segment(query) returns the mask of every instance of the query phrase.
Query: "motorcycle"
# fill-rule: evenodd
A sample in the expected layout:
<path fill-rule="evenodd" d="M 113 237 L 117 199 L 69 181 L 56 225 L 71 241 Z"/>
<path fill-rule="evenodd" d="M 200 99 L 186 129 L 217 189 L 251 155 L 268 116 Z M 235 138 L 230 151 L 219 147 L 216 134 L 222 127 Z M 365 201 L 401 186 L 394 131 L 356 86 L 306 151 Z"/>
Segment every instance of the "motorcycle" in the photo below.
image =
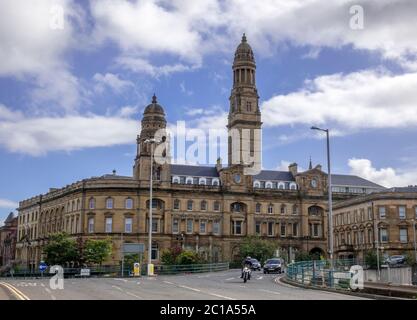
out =
<path fill-rule="evenodd" d="M 246 265 L 243 269 L 243 280 L 245 284 L 248 281 L 246 280 L 250 280 L 251 276 L 251 269 L 247 266 Z"/>

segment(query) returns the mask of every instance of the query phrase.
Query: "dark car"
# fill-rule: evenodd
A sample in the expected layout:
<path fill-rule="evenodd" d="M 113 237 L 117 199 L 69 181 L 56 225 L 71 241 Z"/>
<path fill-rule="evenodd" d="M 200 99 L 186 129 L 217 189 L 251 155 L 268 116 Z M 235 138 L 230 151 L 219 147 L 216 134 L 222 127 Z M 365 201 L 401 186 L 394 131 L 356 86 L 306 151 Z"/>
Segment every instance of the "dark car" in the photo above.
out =
<path fill-rule="evenodd" d="M 263 271 L 265 273 L 263 274 L 276 272 L 280 274 L 282 271 L 282 260 L 278 258 L 273 258 L 275 259 L 268 259 L 263 267 Z"/>
<path fill-rule="evenodd" d="M 251 259 L 252 265 L 251 269 L 253 270 L 257 270 L 259 271 L 261 270 L 261 266 L 260 262 L 256 259 Z"/>

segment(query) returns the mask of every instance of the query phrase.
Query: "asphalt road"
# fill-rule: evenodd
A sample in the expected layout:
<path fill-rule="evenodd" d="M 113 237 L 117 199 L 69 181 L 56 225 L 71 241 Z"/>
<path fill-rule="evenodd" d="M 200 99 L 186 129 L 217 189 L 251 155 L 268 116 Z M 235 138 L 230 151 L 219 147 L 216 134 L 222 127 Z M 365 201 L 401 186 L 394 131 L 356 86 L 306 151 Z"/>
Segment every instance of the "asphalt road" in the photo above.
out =
<path fill-rule="evenodd" d="M 133 278 L 99 278 L 77 279 L 64 279 L 64 289 L 51 289 L 49 279 L 4 279 L 0 281 L 10 285 L 25 297 L 32 300 L 155 300 L 274 300 L 362 300 L 363 298 L 329 292 L 293 287 L 279 281 L 280 275 L 269 274 L 265 275 L 261 272 L 252 272 L 252 279 L 245 284 L 240 277 L 240 270 L 227 270 L 229 271 L 198 274 L 177 275 Z M 0 284 L 0 299 L 18 299 L 19 297 L 11 293 L 5 286 Z"/>

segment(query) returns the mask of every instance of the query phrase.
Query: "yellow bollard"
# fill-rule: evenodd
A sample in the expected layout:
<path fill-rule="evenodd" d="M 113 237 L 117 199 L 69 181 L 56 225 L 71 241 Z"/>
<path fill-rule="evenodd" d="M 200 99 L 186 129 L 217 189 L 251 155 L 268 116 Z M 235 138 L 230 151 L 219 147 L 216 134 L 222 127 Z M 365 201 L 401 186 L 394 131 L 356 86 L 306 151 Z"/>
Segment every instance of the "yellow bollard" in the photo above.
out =
<path fill-rule="evenodd" d="M 134 276 L 140 276 L 140 263 L 134 263 Z"/>
<path fill-rule="evenodd" d="M 148 276 L 153 276 L 154 274 L 154 264 L 148 264 Z"/>

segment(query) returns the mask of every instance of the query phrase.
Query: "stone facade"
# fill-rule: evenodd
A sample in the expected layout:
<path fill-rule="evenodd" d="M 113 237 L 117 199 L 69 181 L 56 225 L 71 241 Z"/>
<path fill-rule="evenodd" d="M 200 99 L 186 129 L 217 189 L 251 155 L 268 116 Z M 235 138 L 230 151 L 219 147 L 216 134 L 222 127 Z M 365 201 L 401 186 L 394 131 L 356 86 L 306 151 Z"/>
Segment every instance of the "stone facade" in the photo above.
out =
<path fill-rule="evenodd" d="M 17 238 L 17 228 L 18 224 L 17 217 L 14 217 L 14 213 L 10 213 L 4 222 L 4 226 L 0 227 L 0 267 L 10 267 L 14 263 L 15 257 L 16 246 Z"/>
<path fill-rule="evenodd" d="M 296 164 L 290 165 L 288 171 L 275 171 L 263 170 L 254 174 L 246 174 L 248 166 L 241 162 L 233 163 L 233 152 L 255 154 L 257 135 L 239 136 L 240 141 L 229 140 L 229 165 L 223 167 L 220 158 L 214 167 L 170 164 L 169 139 L 164 132 L 166 126 L 165 111 L 154 96 L 150 105 L 145 108 L 140 133 L 137 137 L 137 153 L 131 177 L 120 176 L 115 173 L 82 180 L 60 189 L 53 189 L 49 192 L 20 202 L 17 253 L 17 258 L 22 264 L 35 268 L 42 258 L 42 249 L 52 233 L 65 231 L 80 241 L 92 238 L 112 237 L 113 245 L 113 254 L 107 263 L 118 264 L 121 259 L 121 243 L 143 243 L 147 249 L 149 222 L 149 201 L 150 171 L 152 147 L 165 162 L 153 161 L 153 259 L 158 264 L 161 250 L 178 245 L 202 253 L 210 261 L 232 261 L 238 257 L 238 246 L 243 238 L 250 235 L 258 235 L 275 243 L 277 249 L 276 254 L 287 259 L 293 259 L 297 250 L 314 251 L 326 255 L 327 241 L 327 220 L 325 214 L 327 199 L 327 176 L 319 165 L 304 172 L 298 172 Z M 244 129 L 254 130 L 261 128 L 261 115 L 255 83 L 256 66 L 252 50 L 244 36 L 236 51 L 233 67 L 234 81 L 230 101 L 228 129 L 240 132 Z M 357 195 L 383 189 L 383 187 L 355 176 L 336 175 L 331 177 L 335 183 L 334 201 L 347 199 Z M 155 146 L 148 141 L 156 136 L 160 142 Z M 149 254 L 146 250 L 144 258 Z"/>
<path fill-rule="evenodd" d="M 410 253 L 413 257 L 415 253 L 415 234 L 416 230 L 415 222 L 417 219 L 417 187 L 413 188 L 396 188 L 359 197 L 341 202 L 335 205 L 333 210 L 335 255 L 340 258 L 356 258 L 363 259 L 367 250 L 374 250 L 378 246 L 382 255 L 390 255 Z"/>

